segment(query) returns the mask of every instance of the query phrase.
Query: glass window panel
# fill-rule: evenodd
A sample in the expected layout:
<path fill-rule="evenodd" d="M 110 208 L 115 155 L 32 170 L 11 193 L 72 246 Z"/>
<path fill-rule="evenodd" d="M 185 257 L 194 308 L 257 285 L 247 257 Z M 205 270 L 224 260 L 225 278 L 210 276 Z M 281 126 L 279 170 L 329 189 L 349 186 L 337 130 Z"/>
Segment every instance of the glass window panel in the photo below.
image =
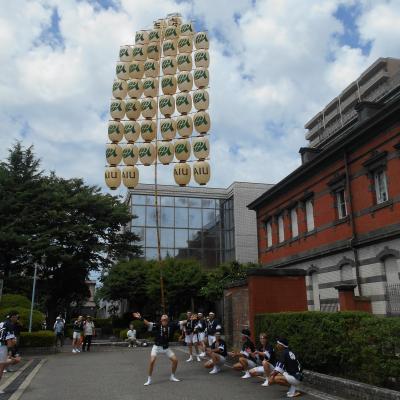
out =
<path fill-rule="evenodd" d="M 213 199 L 202 199 L 202 207 L 205 208 L 215 208 L 215 200 Z"/>
<path fill-rule="evenodd" d="M 174 206 L 174 197 L 164 196 L 162 196 L 161 199 L 161 205 L 164 206 Z"/>
<path fill-rule="evenodd" d="M 178 251 L 177 250 L 172 248 L 167 248 L 169 249 L 161 249 L 161 256 L 163 259 L 168 258 L 173 258 L 177 255 Z"/>
<path fill-rule="evenodd" d="M 203 226 L 208 228 L 214 226 L 216 223 L 215 214 L 215 210 L 213 209 L 204 209 L 202 210 L 203 218 Z"/>
<path fill-rule="evenodd" d="M 216 221 L 219 222 L 220 220 L 220 210 L 218 209 L 215 210 Z"/>
<path fill-rule="evenodd" d="M 156 226 L 156 208 L 152 206 L 147 206 L 146 209 L 146 225 L 149 226 Z"/>
<path fill-rule="evenodd" d="M 201 206 L 201 199 L 199 198 L 189 198 L 189 207 L 195 207 L 200 208 Z"/>
<path fill-rule="evenodd" d="M 160 229 L 161 237 L 161 247 L 165 248 L 169 248 L 174 247 L 174 234 L 173 229 L 169 229 L 164 228 Z"/>
<path fill-rule="evenodd" d="M 155 197 L 152 195 L 147 195 L 146 198 L 146 204 L 149 205 L 154 205 L 155 201 Z"/>
<path fill-rule="evenodd" d="M 201 235 L 201 231 L 197 230 L 189 230 L 189 247 L 200 248 L 201 248 L 202 239 Z"/>
<path fill-rule="evenodd" d="M 147 228 L 146 231 L 146 247 L 157 247 L 157 235 L 156 228 Z"/>
<path fill-rule="evenodd" d="M 186 229 L 175 229 L 175 247 L 180 248 L 182 248 L 187 247 L 188 235 L 188 230 Z"/>
<path fill-rule="evenodd" d="M 175 206 L 180 207 L 187 207 L 188 205 L 188 199 L 184 197 L 176 197 L 175 200 Z"/>
<path fill-rule="evenodd" d="M 145 206 L 135 206 L 132 211 L 133 215 L 137 217 L 132 219 L 132 225 L 135 226 L 144 226 L 145 224 Z"/>
<path fill-rule="evenodd" d="M 187 228 L 188 226 L 188 209 L 186 208 L 175 208 L 175 227 L 183 228 Z"/>
<path fill-rule="evenodd" d="M 201 228 L 202 226 L 202 214 L 201 209 L 193 209 L 189 208 L 189 228 Z"/>
<path fill-rule="evenodd" d="M 188 255 L 188 249 L 186 248 L 179 248 L 181 249 L 176 249 L 176 258 L 183 259 L 187 259 Z"/>
<path fill-rule="evenodd" d="M 140 241 L 139 242 L 135 242 L 135 244 L 139 245 L 143 245 L 144 244 L 145 234 L 145 228 L 143 227 L 137 227 L 132 229 L 132 232 L 140 237 Z"/>
<path fill-rule="evenodd" d="M 146 196 L 144 195 L 133 195 L 132 198 L 132 204 L 134 205 L 139 204 L 137 205 L 142 205 L 146 204 Z"/>
<path fill-rule="evenodd" d="M 146 248 L 146 259 L 158 259 L 158 255 L 157 248 Z"/>
<path fill-rule="evenodd" d="M 174 208 L 172 207 L 161 207 L 161 226 L 166 227 L 173 227 L 174 225 Z"/>

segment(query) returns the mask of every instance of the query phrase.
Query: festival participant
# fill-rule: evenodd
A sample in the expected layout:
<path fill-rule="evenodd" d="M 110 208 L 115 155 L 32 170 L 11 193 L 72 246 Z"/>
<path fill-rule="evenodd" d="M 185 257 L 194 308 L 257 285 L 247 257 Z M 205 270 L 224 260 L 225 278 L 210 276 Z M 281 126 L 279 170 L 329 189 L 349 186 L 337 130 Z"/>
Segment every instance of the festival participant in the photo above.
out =
<path fill-rule="evenodd" d="M 198 315 L 197 323 L 195 327 L 195 332 L 197 336 L 198 340 L 198 343 L 201 350 L 200 357 L 205 357 L 206 353 L 205 333 L 206 329 L 206 322 L 202 313 L 199 312 L 197 315 Z"/>
<path fill-rule="evenodd" d="M 243 371 L 245 372 L 242 378 L 246 379 L 251 377 L 249 370 L 256 367 L 256 360 L 253 355 L 255 351 L 255 347 L 253 343 L 250 338 L 251 334 L 248 329 L 243 329 L 241 333 L 242 333 L 242 348 L 240 352 L 233 352 L 227 353 L 233 357 L 239 357 L 238 362 L 233 365 L 233 368 L 238 371 Z"/>
<path fill-rule="evenodd" d="M 187 322 L 186 320 L 177 322 L 170 322 L 168 315 L 162 315 L 159 323 L 150 322 L 143 318 L 139 312 L 133 313 L 133 317 L 142 321 L 143 321 L 148 330 L 153 332 L 155 335 L 155 343 L 152 348 L 148 373 L 148 378 L 144 385 L 146 386 L 152 384 L 152 375 L 156 359 L 159 354 L 165 354 L 171 361 L 172 370 L 169 381 L 178 382 L 181 381 L 174 376 L 177 368 L 178 362 L 176 355 L 169 347 L 169 341 L 172 340 L 174 332 L 179 329 L 181 329 L 183 324 Z"/>
<path fill-rule="evenodd" d="M 221 333 L 217 331 L 215 334 L 215 340 L 211 346 L 211 348 L 206 349 L 207 355 L 211 358 L 204 365 L 205 368 L 211 368 L 213 369 L 208 373 L 212 374 L 216 374 L 220 372 L 221 368 L 224 364 L 226 359 L 227 354 L 227 349 L 225 341 L 221 337 Z"/>
<path fill-rule="evenodd" d="M 74 322 L 73 327 L 73 334 L 72 349 L 72 353 L 80 353 L 80 348 L 82 343 L 83 327 L 84 325 L 83 316 L 79 316 L 77 320 Z"/>
<path fill-rule="evenodd" d="M 274 369 L 275 365 L 275 351 L 272 345 L 268 344 L 268 335 L 265 333 L 260 333 L 259 337 L 260 345 L 254 354 L 256 360 L 257 366 L 249 371 L 251 376 L 265 375 L 266 379 L 262 386 L 268 386 L 269 384 L 268 378 Z"/>
<path fill-rule="evenodd" d="M 277 384 L 287 386 L 289 386 L 289 390 L 287 393 L 287 397 L 291 398 L 300 396 L 302 394 L 296 389 L 303 379 L 303 375 L 301 371 L 301 366 L 296 356 L 289 348 L 288 340 L 280 339 L 277 342 L 277 361 L 274 369 L 269 378 L 269 384 Z"/>
<path fill-rule="evenodd" d="M 215 313 L 210 311 L 209 316 L 207 323 L 206 333 L 208 340 L 208 344 L 210 347 L 215 340 L 215 332 L 217 331 L 221 332 L 222 328 L 222 327 L 219 321 L 215 318 Z"/>
<path fill-rule="evenodd" d="M 197 357 L 197 361 L 200 362 L 201 360 L 199 356 L 198 345 L 198 336 L 196 332 L 195 333 L 195 328 L 197 325 L 197 314 L 192 314 L 189 319 L 184 326 L 185 332 L 185 343 L 187 344 L 189 352 L 189 358 L 185 361 L 188 362 L 192 362 L 193 360 L 193 346 L 195 347 L 196 357 Z"/>

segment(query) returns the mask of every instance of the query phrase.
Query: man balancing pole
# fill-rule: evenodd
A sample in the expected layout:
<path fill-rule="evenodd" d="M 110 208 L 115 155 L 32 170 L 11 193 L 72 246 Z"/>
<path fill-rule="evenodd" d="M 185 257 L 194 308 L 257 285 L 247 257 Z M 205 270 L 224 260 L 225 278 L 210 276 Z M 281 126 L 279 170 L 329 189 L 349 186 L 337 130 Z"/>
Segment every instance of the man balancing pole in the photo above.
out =
<path fill-rule="evenodd" d="M 171 361 L 172 373 L 171 371 L 170 381 L 178 382 L 181 381 L 174 376 L 177 368 L 178 362 L 176 355 L 169 347 L 169 342 L 173 337 L 174 332 L 182 328 L 182 325 L 186 323 L 186 320 L 177 322 L 169 321 L 169 317 L 166 315 L 162 315 L 159 323 L 150 322 L 143 318 L 139 312 L 133 313 L 133 317 L 139 320 L 143 321 L 148 330 L 153 332 L 155 335 L 155 343 L 152 348 L 148 373 L 148 378 L 144 385 L 146 386 L 152 384 L 152 375 L 156 359 L 159 354 L 165 354 Z"/>

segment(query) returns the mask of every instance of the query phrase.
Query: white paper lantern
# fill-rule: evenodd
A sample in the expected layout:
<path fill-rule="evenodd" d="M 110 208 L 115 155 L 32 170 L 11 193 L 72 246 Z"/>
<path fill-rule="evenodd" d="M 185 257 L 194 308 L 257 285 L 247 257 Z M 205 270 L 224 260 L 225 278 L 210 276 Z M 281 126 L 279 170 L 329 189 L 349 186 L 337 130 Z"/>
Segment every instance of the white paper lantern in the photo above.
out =
<path fill-rule="evenodd" d="M 196 109 L 196 110 L 200 111 L 208 109 L 209 105 L 209 95 L 207 91 L 203 89 L 198 89 L 200 90 L 196 90 L 193 94 L 193 104 Z"/>
<path fill-rule="evenodd" d="M 181 114 L 186 114 L 190 112 L 192 108 L 192 101 L 191 94 L 188 92 L 181 92 L 176 95 L 176 105 L 177 111 Z"/>
<path fill-rule="evenodd" d="M 125 165 L 133 166 L 137 163 L 138 159 L 139 150 L 137 146 L 133 144 L 127 144 L 124 149 L 123 148 L 122 155 L 123 161 Z"/>
<path fill-rule="evenodd" d="M 133 53 L 133 60 L 138 61 L 145 61 L 147 58 L 147 45 L 137 44 L 133 47 L 132 55 Z"/>
<path fill-rule="evenodd" d="M 174 26 L 169 26 L 165 29 L 164 34 L 165 41 L 166 40 L 172 40 L 177 39 L 179 35 L 178 32 L 177 28 Z"/>
<path fill-rule="evenodd" d="M 129 68 L 130 64 L 129 62 L 125 62 L 119 61 L 116 65 L 116 75 L 118 79 L 126 80 L 129 79 Z"/>
<path fill-rule="evenodd" d="M 116 120 L 118 120 L 122 119 L 125 115 L 125 102 L 122 100 L 112 100 L 110 104 L 110 113 L 112 118 Z"/>
<path fill-rule="evenodd" d="M 200 49 L 202 50 L 197 50 L 194 54 L 195 65 L 198 69 L 200 67 L 204 68 L 208 68 L 209 67 L 210 59 L 209 52 L 206 50 Z"/>
<path fill-rule="evenodd" d="M 125 139 L 126 139 L 128 143 L 133 143 L 137 140 L 138 140 L 140 133 L 140 126 L 139 122 L 135 121 L 125 121 L 124 124 L 124 131 Z"/>
<path fill-rule="evenodd" d="M 129 97 L 136 99 L 140 98 L 143 92 L 143 85 L 141 80 L 139 79 L 132 79 L 127 81 L 127 93 Z"/>
<path fill-rule="evenodd" d="M 141 122 L 141 136 L 144 141 L 149 142 L 155 139 L 156 137 L 157 129 L 157 125 L 155 120 L 151 119 L 146 119 Z"/>
<path fill-rule="evenodd" d="M 127 91 L 127 82 L 124 80 L 116 80 L 113 82 L 112 93 L 114 98 L 119 99 L 123 99 L 126 97 Z"/>
<path fill-rule="evenodd" d="M 142 30 L 138 31 L 137 30 L 135 37 L 135 44 L 139 44 L 144 45 L 148 43 L 149 41 L 149 35 L 148 31 Z"/>
<path fill-rule="evenodd" d="M 190 71 L 183 71 L 178 74 L 177 79 L 177 83 L 178 87 L 181 92 L 191 91 L 193 86 L 193 77 Z"/>
<path fill-rule="evenodd" d="M 190 137 L 193 131 L 193 124 L 192 117 L 189 115 L 182 115 L 177 118 L 177 122 L 176 124 L 179 135 L 185 138 Z"/>
<path fill-rule="evenodd" d="M 122 158 L 122 147 L 117 144 L 111 143 L 113 144 L 108 144 L 106 147 L 106 157 L 107 161 L 110 166 L 115 166 L 119 164 Z"/>
<path fill-rule="evenodd" d="M 169 17 L 168 17 L 167 21 L 167 25 L 170 26 L 180 27 L 180 26 L 182 23 L 182 19 L 180 15 L 178 13 L 177 15 L 173 15 Z"/>
<path fill-rule="evenodd" d="M 159 98 L 159 108 L 161 113 L 165 116 L 170 116 L 174 113 L 175 109 L 175 101 L 173 96 L 169 95 L 164 95 Z"/>
<path fill-rule="evenodd" d="M 208 50 L 209 48 L 209 43 L 208 34 L 205 32 L 198 32 L 195 36 L 194 42 L 195 44 L 196 49 L 204 49 Z"/>
<path fill-rule="evenodd" d="M 139 158 L 142 164 L 146 166 L 147 166 L 151 165 L 154 161 L 156 156 L 156 150 L 154 144 L 150 143 L 143 143 L 139 148 Z"/>
<path fill-rule="evenodd" d="M 121 122 L 117 121 L 109 121 L 108 126 L 108 136 L 111 142 L 116 143 L 120 142 L 122 140 L 124 133 L 124 126 Z"/>
<path fill-rule="evenodd" d="M 158 76 L 159 72 L 159 65 L 158 61 L 152 60 L 147 60 L 144 64 L 144 72 L 146 77 L 151 77 L 155 78 Z"/>
<path fill-rule="evenodd" d="M 141 109 L 141 105 L 139 100 L 135 99 L 127 99 L 125 102 L 125 110 L 127 118 L 131 120 L 136 120 L 140 117 Z"/>
<path fill-rule="evenodd" d="M 170 95 L 175 94 L 177 86 L 177 81 L 175 76 L 173 75 L 164 75 L 161 80 L 161 87 L 164 95 Z"/>
<path fill-rule="evenodd" d="M 153 98 L 146 98 L 141 101 L 141 105 L 142 115 L 145 118 L 154 118 L 157 112 L 157 103 L 155 99 Z"/>
<path fill-rule="evenodd" d="M 174 144 L 175 152 L 175 156 L 177 160 L 182 161 L 186 161 L 190 157 L 191 151 L 191 147 L 190 140 L 188 139 L 177 139 Z"/>
<path fill-rule="evenodd" d="M 177 56 L 177 64 L 179 71 L 190 71 L 192 68 L 192 58 L 191 54 L 182 53 Z"/>
<path fill-rule="evenodd" d="M 166 27 L 167 25 L 167 24 L 166 20 L 161 18 L 162 19 L 159 19 L 155 21 L 154 21 L 153 25 L 154 29 L 160 30 L 161 29 Z"/>
<path fill-rule="evenodd" d="M 122 180 L 124 185 L 129 189 L 134 189 L 137 185 L 139 181 L 139 171 L 137 167 L 135 166 L 128 166 L 123 168 L 122 173 Z"/>
<path fill-rule="evenodd" d="M 164 56 L 176 56 L 177 54 L 177 40 L 165 40 L 163 43 L 163 52 Z"/>
<path fill-rule="evenodd" d="M 193 119 L 193 124 L 196 131 L 201 134 L 205 134 L 209 131 L 211 126 L 209 114 L 205 111 L 201 111 L 194 114 Z"/>
<path fill-rule="evenodd" d="M 209 155 L 210 150 L 210 146 L 209 141 L 207 137 L 196 137 L 192 139 L 192 146 L 193 154 L 197 159 L 202 160 L 206 159 Z"/>
<path fill-rule="evenodd" d="M 185 36 L 191 36 L 194 34 L 194 30 L 193 26 L 191 22 L 187 22 L 189 23 L 183 23 L 180 28 L 180 35 Z"/>
<path fill-rule="evenodd" d="M 123 46 L 120 46 L 119 57 L 120 61 L 129 62 L 133 61 L 132 60 L 132 47 L 127 45 Z"/>
<path fill-rule="evenodd" d="M 191 170 L 190 166 L 186 163 L 179 163 L 174 165 L 174 178 L 176 183 L 180 186 L 185 186 L 190 183 L 191 175 Z"/>
<path fill-rule="evenodd" d="M 172 75 L 176 73 L 177 69 L 177 62 L 175 57 L 165 57 L 162 61 L 162 70 L 165 75 Z"/>
<path fill-rule="evenodd" d="M 194 72 L 193 74 L 195 86 L 198 88 L 204 88 L 208 86 L 209 84 L 209 72 L 207 69 L 201 68 L 197 68 Z"/>
<path fill-rule="evenodd" d="M 147 48 L 147 56 L 149 59 L 158 60 L 160 59 L 161 52 L 161 48 L 159 43 L 150 43 Z"/>
<path fill-rule="evenodd" d="M 119 168 L 115 167 L 107 167 L 105 171 L 105 181 L 108 187 L 113 190 L 117 189 L 120 186 L 121 182 L 121 172 Z"/>
<path fill-rule="evenodd" d="M 208 162 L 204 161 L 198 161 L 193 164 L 193 175 L 196 182 L 200 185 L 205 185 L 209 182 L 210 178 L 210 166 Z"/>
<path fill-rule="evenodd" d="M 193 45 L 192 38 L 189 36 L 181 36 L 178 40 L 178 52 L 181 53 L 191 53 L 192 51 Z"/>
<path fill-rule="evenodd" d="M 143 81 L 143 88 L 144 96 L 149 97 L 156 97 L 158 93 L 158 79 L 150 77 L 149 78 L 145 78 Z"/>
<path fill-rule="evenodd" d="M 158 143 L 158 158 L 161 163 L 165 165 L 167 165 L 173 161 L 174 155 L 174 146 L 172 142 L 170 141 L 162 141 Z"/>
<path fill-rule="evenodd" d="M 163 139 L 169 141 L 175 138 L 176 132 L 176 122 L 175 120 L 170 118 L 165 118 L 167 119 L 162 119 L 160 123 L 160 129 L 161 135 Z"/>
<path fill-rule="evenodd" d="M 160 30 L 158 29 L 154 29 L 149 32 L 149 43 L 160 42 L 160 38 L 161 38 L 160 34 Z"/>
<path fill-rule="evenodd" d="M 140 79 L 143 77 L 144 71 L 144 63 L 141 61 L 133 61 L 129 66 L 129 77 L 135 79 Z"/>

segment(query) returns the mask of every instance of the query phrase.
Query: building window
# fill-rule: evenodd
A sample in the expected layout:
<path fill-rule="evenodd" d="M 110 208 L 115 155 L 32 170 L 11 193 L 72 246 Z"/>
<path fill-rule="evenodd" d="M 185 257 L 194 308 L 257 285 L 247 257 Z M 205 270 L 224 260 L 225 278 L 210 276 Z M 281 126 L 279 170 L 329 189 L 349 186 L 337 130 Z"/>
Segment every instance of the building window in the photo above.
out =
<path fill-rule="evenodd" d="M 292 237 L 294 238 L 298 236 L 298 223 L 297 212 L 296 208 L 292 208 L 290 212 L 291 223 L 291 227 Z"/>
<path fill-rule="evenodd" d="M 345 218 L 347 215 L 347 208 L 345 194 L 345 190 L 343 189 L 341 189 L 336 192 L 336 204 L 338 212 L 338 218 L 341 219 Z"/>
<path fill-rule="evenodd" d="M 284 221 L 283 216 L 282 214 L 278 216 L 278 239 L 280 243 L 284 241 Z"/>
<path fill-rule="evenodd" d="M 387 183 L 386 174 L 384 170 L 379 170 L 374 172 L 374 182 L 375 186 L 376 202 L 378 204 L 382 203 L 388 200 L 388 190 Z"/>
<path fill-rule="evenodd" d="M 310 198 L 310 200 L 307 200 L 305 204 L 306 211 L 306 215 L 307 231 L 309 232 L 313 230 L 315 226 L 314 225 L 314 215 L 313 202 Z"/>
<path fill-rule="evenodd" d="M 273 243 L 272 238 L 272 224 L 270 219 L 266 224 L 267 242 L 267 246 L 268 248 L 272 246 Z"/>
<path fill-rule="evenodd" d="M 316 272 L 312 272 L 310 276 L 311 292 L 311 297 L 313 301 L 313 310 L 315 311 L 319 311 L 320 309 L 320 301 L 319 284 L 318 273 Z"/>

